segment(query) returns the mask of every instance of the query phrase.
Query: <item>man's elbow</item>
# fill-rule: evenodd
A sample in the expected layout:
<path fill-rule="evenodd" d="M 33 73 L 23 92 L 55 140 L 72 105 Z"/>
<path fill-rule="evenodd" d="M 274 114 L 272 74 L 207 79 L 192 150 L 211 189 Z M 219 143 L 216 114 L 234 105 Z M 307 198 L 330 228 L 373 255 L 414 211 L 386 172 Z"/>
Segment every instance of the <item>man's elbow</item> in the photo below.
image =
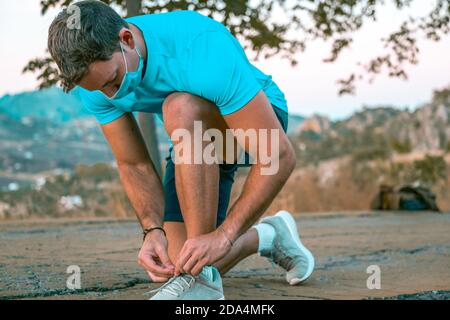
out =
<path fill-rule="evenodd" d="M 276 153 L 272 153 L 270 164 L 266 166 L 262 166 L 262 175 L 275 175 L 278 180 L 282 180 L 284 182 L 287 180 L 293 171 L 296 165 L 295 152 L 288 140 L 280 145 Z"/>
<path fill-rule="evenodd" d="M 280 152 L 280 168 L 282 168 L 285 172 L 288 178 L 294 170 L 296 166 L 296 157 L 295 152 L 292 146 L 289 142 L 286 142 L 284 146 Z"/>

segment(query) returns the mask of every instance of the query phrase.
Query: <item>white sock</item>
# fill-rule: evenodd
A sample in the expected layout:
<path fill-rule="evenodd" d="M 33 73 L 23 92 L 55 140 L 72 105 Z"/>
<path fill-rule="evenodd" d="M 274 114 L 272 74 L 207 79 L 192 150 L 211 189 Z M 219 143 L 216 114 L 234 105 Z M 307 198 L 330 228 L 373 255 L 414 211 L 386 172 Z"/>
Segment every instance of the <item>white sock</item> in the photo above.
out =
<path fill-rule="evenodd" d="M 275 230 L 272 226 L 265 223 L 260 223 L 255 226 L 253 226 L 257 231 L 259 240 L 258 251 L 259 254 L 263 250 L 270 250 L 272 249 L 273 241 L 275 237 Z"/>

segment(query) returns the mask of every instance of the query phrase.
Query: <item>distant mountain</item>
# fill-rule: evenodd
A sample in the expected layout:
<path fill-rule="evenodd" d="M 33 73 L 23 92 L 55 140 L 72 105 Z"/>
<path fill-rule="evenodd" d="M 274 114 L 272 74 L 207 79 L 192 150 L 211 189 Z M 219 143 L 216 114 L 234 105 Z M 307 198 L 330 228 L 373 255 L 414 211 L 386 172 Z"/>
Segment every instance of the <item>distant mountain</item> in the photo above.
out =
<path fill-rule="evenodd" d="M 6 95 L 0 98 L 0 113 L 5 114 L 16 120 L 22 120 L 22 118 L 27 117 L 42 119 L 44 118 L 55 123 L 63 123 L 78 118 L 89 115 L 86 110 L 82 107 L 81 102 L 74 95 L 65 93 L 59 88 L 54 87 L 38 91 L 34 91 L 11 95 Z"/>
<path fill-rule="evenodd" d="M 15 120 L 23 120 L 24 117 L 29 117 L 37 119 L 44 119 L 56 123 L 63 123 L 86 116 L 91 116 L 82 105 L 78 97 L 73 94 L 67 94 L 57 87 L 54 87 L 37 91 L 25 92 L 13 95 L 7 94 L 0 98 L 0 114 L 6 115 Z M 289 116 L 289 133 L 293 132 L 304 120 L 304 117 L 294 114 Z M 160 122 L 156 125 L 163 126 Z"/>
<path fill-rule="evenodd" d="M 413 151 L 423 151 L 443 149 L 450 151 L 450 87 L 449 89 L 435 92 L 432 101 L 417 110 L 413 112 L 402 112 L 398 115 L 388 120 L 384 126 L 387 137 L 392 140 L 393 139 L 404 145 Z"/>
<path fill-rule="evenodd" d="M 113 155 L 106 141 L 94 116 L 88 113 L 75 95 L 64 93 L 61 89 L 54 87 L 38 91 L 26 92 L 13 95 L 6 95 L 0 98 L 0 171 L 12 176 L 18 173 L 28 172 L 32 174 L 53 169 L 71 169 L 80 163 L 90 164 L 98 162 L 113 162 Z M 167 135 L 161 121 L 156 121 L 157 129 L 162 157 L 166 155 L 168 147 Z M 289 117 L 289 132 L 293 133 L 305 118 L 294 115 Z"/>
<path fill-rule="evenodd" d="M 111 154 L 108 146 L 94 117 L 85 110 L 76 96 L 65 94 L 60 88 L 51 88 L 45 90 L 21 93 L 16 95 L 7 95 L 0 98 L 0 138 L 2 142 L 0 149 L 0 170 L 13 167 L 19 168 L 15 172 L 26 169 L 35 172 L 39 167 L 48 169 L 60 163 L 69 168 L 79 162 L 111 161 Z M 289 116 L 288 133 L 293 141 L 301 162 L 315 162 L 361 151 L 374 152 L 380 154 L 396 152 L 401 153 L 439 149 L 450 150 L 450 89 L 435 93 L 432 101 L 413 112 L 389 106 L 365 107 L 348 118 L 340 121 L 332 121 L 326 117 L 318 115 L 308 118 L 293 114 Z M 164 154 L 167 148 L 167 136 L 161 122 L 157 121 L 157 132 L 160 139 L 160 148 Z M 33 159 L 26 159 L 27 165 L 19 163 L 27 151 L 34 150 Z M 30 165 L 40 157 L 40 166 Z M 45 161 L 51 155 L 52 160 Z M 69 154 L 78 155 L 71 158 Z"/>
<path fill-rule="evenodd" d="M 40 91 L 27 92 L 14 95 L 6 95 L 0 98 L 0 176 L 13 178 L 18 174 L 31 174 L 56 169 L 71 169 L 79 163 L 90 164 L 100 162 L 112 162 L 112 155 L 94 117 L 90 116 L 83 107 L 77 98 L 57 88 L 51 88 Z M 0 188 L 4 187 L 5 183 L 0 183 Z"/>
<path fill-rule="evenodd" d="M 360 152 L 380 156 L 395 153 L 407 153 L 415 151 L 432 151 L 439 150 L 450 151 L 450 89 L 435 92 L 432 101 L 412 112 L 388 106 L 371 108 L 367 107 L 346 119 L 334 122 L 323 116 L 314 116 L 305 120 L 295 129 L 295 133 L 292 137 L 300 159 L 307 163 L 315 162 Z"/>
<path fill-rule="evenodd" d="M 396 116 L 402 112 L 397 108 L 387 106 L 369 107 L 365 106 L 361 111 L 357 111 L 350 117 L 344 120 L 336 121 L 331 121 L 327 116 L 315 115 L 306 119 L 296 130 L 296 134 L 300 134 L 303 132 L 314 132 L 319 134 L 336 136 L 338 134 L 343 134 L 351 132 L 355 132 L 360 133 L 364 131 L 371 130 L 381 126 L 385 125 L 387 121 L 396 117 Z"/>

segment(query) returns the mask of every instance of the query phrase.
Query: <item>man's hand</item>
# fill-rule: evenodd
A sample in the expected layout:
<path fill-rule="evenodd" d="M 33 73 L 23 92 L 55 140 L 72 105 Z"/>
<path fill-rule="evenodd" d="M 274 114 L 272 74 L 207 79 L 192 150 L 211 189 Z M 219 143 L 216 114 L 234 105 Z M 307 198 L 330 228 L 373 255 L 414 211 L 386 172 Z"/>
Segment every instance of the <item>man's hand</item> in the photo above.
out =
<path fill-rule="evenodd" d="M 232 245 L 222 230 L 218 229 L 210 233 L 199 236 L 195 238 L 189 239 L 185 242 L 178 258 L 175 269 L 175 274 L 178 275 L 181 273 L 187 273 L 195 276 L 199 274 L 204 266 L 211 265 L 225 256 L 231 249 Z"/>
<path fill-rule="evenodd" d="M 150 277 L 153 282 L 165 282 L 174 275 L 174 266 L 169 257 L 167 251 L 168 244 L 163 232 L 159 230 L 155 230 L 149 233 L 148 233 L 142 246 L 138 256 L 138 263 L 145 268 Z"/>

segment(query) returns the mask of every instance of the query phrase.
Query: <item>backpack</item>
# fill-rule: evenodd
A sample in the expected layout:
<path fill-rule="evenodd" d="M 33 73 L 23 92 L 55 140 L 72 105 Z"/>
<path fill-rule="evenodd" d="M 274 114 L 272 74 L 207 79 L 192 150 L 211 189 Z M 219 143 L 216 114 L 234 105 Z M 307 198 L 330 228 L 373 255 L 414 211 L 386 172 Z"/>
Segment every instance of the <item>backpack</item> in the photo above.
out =
<path fill-rule="evenodd" d="M 436 202 L 436 196 L 430 189 L 419 186 L 418 187 L 407 185 L 395 188 L 391 186 L 382 185 L 379 192 L 372 202 L 371 205 L 371 209 L 376 210 L 393 210 L 416 211 L 440 211 Z"/>

